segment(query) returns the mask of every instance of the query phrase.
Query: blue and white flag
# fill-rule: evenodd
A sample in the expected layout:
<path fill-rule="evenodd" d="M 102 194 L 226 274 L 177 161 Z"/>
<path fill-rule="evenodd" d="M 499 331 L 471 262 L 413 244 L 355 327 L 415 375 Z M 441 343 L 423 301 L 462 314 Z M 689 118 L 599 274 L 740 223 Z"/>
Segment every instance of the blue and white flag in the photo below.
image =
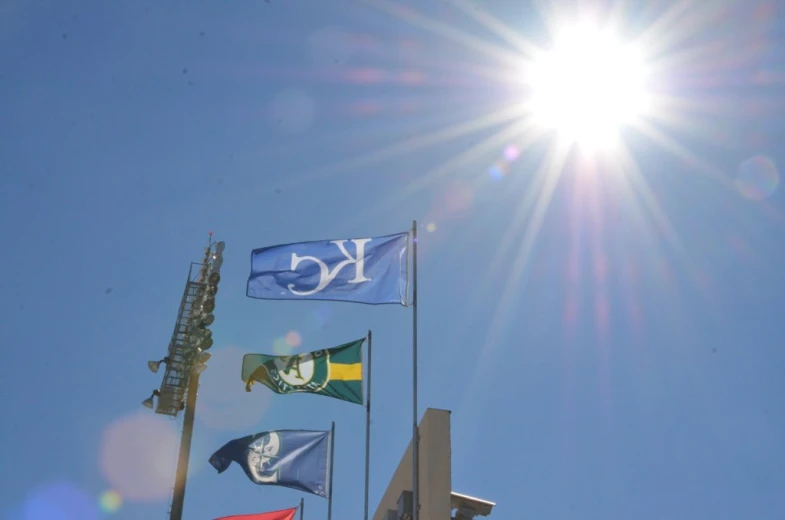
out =
<path fill-rule="evenodd" d="M 243 469 L 250 480 L 256 484 L 281 486 L 295 489 L 314 494 L 325 498 L 329 496 L 330 453 L 332 440 L 329 431 L 279 430 L 263 432 L 230 441 L 212 455 L 208 461 L 220 473 L 224 472 L 232 462 L 238 463 Z"/>
<path fill-rule="evenodd" d="M 247 286 L 247 296 L 256 299 L 317 300 L 328 300 L 372 304 L 407 304 L 408 280 L 408 232 L 380 237 L 303 242 L 256 249 L 251 252 L 251 272 Z"/>

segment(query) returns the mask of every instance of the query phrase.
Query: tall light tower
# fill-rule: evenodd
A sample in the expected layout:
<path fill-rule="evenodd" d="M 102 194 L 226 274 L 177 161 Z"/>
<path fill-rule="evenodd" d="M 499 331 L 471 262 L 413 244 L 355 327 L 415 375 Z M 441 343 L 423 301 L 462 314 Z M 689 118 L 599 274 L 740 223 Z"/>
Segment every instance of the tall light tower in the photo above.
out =
<path fill-rule="evenodd" d="M 169 520 L 182 520 L 183 507 L 200 374 L 207 368 L 206 361 L 211 357 L 207 351 L 213 344 L 210 326 L 214 321 L 215 298 L 220 280 L 220 270 L 223 260 L 224 242 L 213 242 L 211 233 L 202 263 L 191 263 L 183 297 L 180 304 L 173 334 L 165 357 L 161 360 L 148 362 L 148 366 L 153 373 L 157 373 L 162 362 L 166 367 L 160 388 L 153 391 L 152 395 L 142 403 L 146 408 L 154 409 L 156 413 L 176 418 L 181 410 L 185 412 Z"/>

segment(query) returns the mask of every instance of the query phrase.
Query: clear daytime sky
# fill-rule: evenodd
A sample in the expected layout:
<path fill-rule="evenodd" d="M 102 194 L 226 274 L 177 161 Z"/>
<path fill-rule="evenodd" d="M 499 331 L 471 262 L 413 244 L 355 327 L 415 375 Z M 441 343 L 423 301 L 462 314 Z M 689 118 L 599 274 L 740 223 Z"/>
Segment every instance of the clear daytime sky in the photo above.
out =
<path fill-rule="evenodd" d="M 239 375 L 242 354 L 300 352 L 338 345 L 374 331 L 374 361 L 371 512 L 375 510 L 411 436 L 411 313 L 401 306 L 251 300 L 244 295 L 252 248 L 308 240 L 377 236 L 406 231 L 416 218 L 420 236 L 420 406 L 452 410 L 452 486 L 455 491 L 497 502 L 491 519 L 605 520 L 720 519 L 785 519 L 785 196 L 783 186 L 785 4 L 778 0 L 582 2 L 579 9 L 512 1 L 277 0 L 195 1 L 4 0 L 0 2 L 0 222 L 5 244 L 0 282 L 3 362 L 0 380 L 0 518 L 7 520 L 74 520 L 167 518 L 181 422 L 156 415 L 139 404 L 161 383 L 145 364 L 166 355 L 189 264 L 200 259 L 210 231 L 226 244 L 209 367 L 202 376 L 184 518 L 192 520 L 296 507 L 303 493 L 253 485 L 236 465 L 220 475 L 206 462 L 212 452 L 230 439 L 269 429 L 328 429 L 336 421 L 334 519 L 363 518 L 363 407 L 314 395 L 275 396 L 260 385 L 247 394 Z M 527 61 L 533 48 L 547 48 L 551 29 L 576 13 L 611 22 L 625 39 L 640 41 L 657 101 L 649 113 L 622 128 L 622 143 L 612 150 L 558 149 L 556 134 L 527 127 Z M 305 519 L 326 518 L 326 500 L 306 495 Z"/>

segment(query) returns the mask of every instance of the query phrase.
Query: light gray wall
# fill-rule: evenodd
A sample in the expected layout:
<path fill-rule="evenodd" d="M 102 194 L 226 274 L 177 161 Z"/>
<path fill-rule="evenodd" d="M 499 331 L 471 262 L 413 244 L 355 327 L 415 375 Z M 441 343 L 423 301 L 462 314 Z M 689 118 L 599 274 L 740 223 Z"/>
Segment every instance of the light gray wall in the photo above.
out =
<path fill-rule="evenodd" d="M 427 408 L 419 425 L 420 441 L 419 447 L 420 513 L 419 520 L 449 520 L 451 511 L 450 501 L 451 491 L 451 454 L 450 411 Z M 402 490 L 412 490 L 412 447 L 410 443 L 389 483 L 385 493 L 373 516 L 373 520 L 382 520 L 387 509 L 397 509 L 397 502 Z"/>

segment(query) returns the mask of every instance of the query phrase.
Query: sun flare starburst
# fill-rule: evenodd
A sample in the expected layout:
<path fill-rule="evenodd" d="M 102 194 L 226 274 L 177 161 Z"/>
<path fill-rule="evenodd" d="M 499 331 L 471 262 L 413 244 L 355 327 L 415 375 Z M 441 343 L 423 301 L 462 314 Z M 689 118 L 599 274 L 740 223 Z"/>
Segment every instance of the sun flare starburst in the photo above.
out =
<path fill-rule="evenodd" d="M 618 143 L 619 131 L 623 126 L 632 124 L 646 112 L 650 100 L 646 88 L 646 68 L 640 49 L 634 45 L 620 41 L 611 31 L 586 23 L 564 26 L 555 39 L 552 49 L 540 52 L 526 67 L 527 83 L 531 90 L 529 104 L 535 123 L 546 129 L 555 130 L 562 139 L 592 149 L 603 148 Z"/>
<path fill-rule="evenodd" d="M 769 197 L 779 182 L 775 164 L 761 156 L 745 162 L 734 185 L 724 164 L 705 152 L 719 145 L 725 156 L 741 147 L 739 120 L 782 105 L 776 91 L 785 81 L 764 59 L 773 35 L 773 1 L 729 2 L 653 2 L 644 9 L 631 2 L 533 2 L 533 9 L 521 16 L 494 5 L 500 16 L 470 0 L 449 0 L 437 3 L 404 3 L 394 0 L 359 0 L 362 5 L 398 24 L 390 36 L 360 34 L 339 40 L 361 42 L 352 58 L 360 67 L 343 75 L 325 74 L 360 89 L 344 117 L 375 117 L 379 124 L 335 125 L 340 130 L 320 135 L 322 150 L 348 146 L 348 156 L 323 162 L 305 174 L 291 176 L 283 186 L 288 189 L 350 176 L 363 179 L 383 164 L 395 171 L 395 189 L 363 210 L 362 219 L 352 210 L 335 229 L 350 229 L 371 217 L 386 219 L 423 197 L 433 197 L 433 207 L 427 214 L 422 252 L 427 255 L 452 237 L 473 248 L 471 232 L 488 235 L 487 222 L 501 222 L 475 298 L 467 306 L 465 317 L 474 317 L 492 303 L 492 316 L 474 375 L 466 385 L 469 397 L 488 384 L 505 348 L 506 324 L 520 318 L 520 299 L 531 284 L 540 284 L 552 266 L 537 251 L 544 227 L 567 221 L 569 228 L 550 235 L 548 244 L 568 242 L 564 263 L 567 292 L 563 313 L 567 342 L 585 335 L 583 315 L 594 320 L 598 342 L 606 346 L 613 320 L 622 315 L 643 337 L 646 322 L 640 287 L 647 275 L 660 278 L 661 296 L 672 302 L 680 300 L 672 266 L 648 261 L 668 251 L 710 304 L 713 279 L 700 271 L 660 199 L 660 193 L 648 183 L 676 166 L 754 199 Z M 605 225 L 625 227 L 620 239 L 638 245 L 610 251 Z M 613 285 L 627 284 L 624 307 L 619 309 L 609 296 Z M 399 24 L 406 27 L 407 43 L 395 49 Z M 292 156 L 300 154 L 301 141 L 292 141 Z M 747 93 L 730 95 L 728 90 L 744 86 Z M 546 43 L 540 43 L 540 29 L 551 35 Z M 480 220 L 465 219 L 473 211 Z"/>

